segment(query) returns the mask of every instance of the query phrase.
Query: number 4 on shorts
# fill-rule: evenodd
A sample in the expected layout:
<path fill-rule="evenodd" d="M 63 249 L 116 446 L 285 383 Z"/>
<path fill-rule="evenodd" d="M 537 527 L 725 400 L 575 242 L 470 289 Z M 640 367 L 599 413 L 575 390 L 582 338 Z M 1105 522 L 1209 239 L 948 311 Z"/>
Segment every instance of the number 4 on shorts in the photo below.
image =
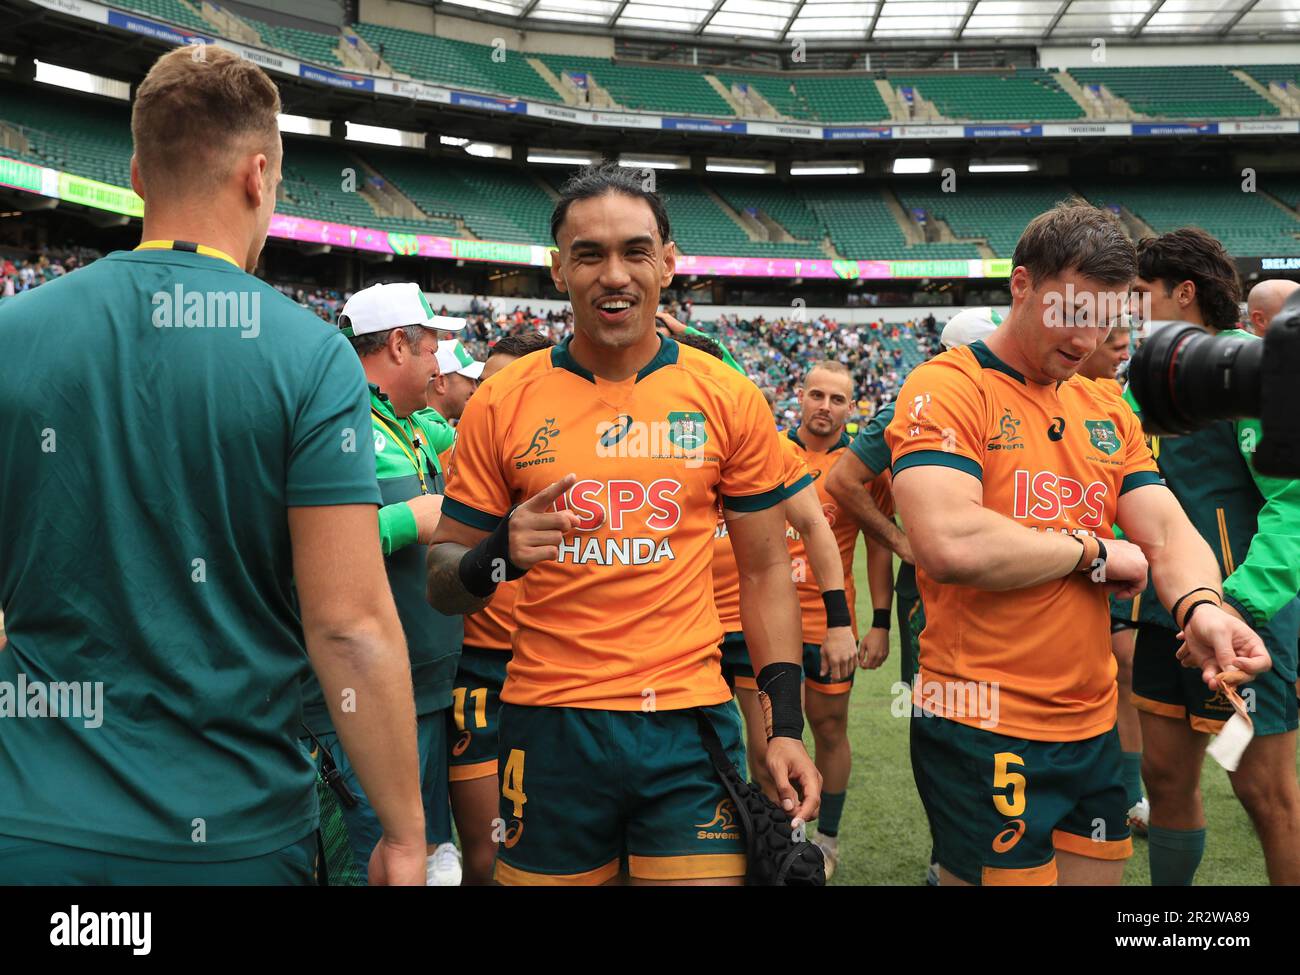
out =
<path fill-rule="evenodd" d="M 525 759 L 524 751 L 519 749 L 511 749 L 505 766 L 502 784 L 502 796 L 513 802 L 513 816 L 520 819 L 523 814 L 523 807 L 527 800 L 526 796 L 523 790 L 523 782 Z"/>

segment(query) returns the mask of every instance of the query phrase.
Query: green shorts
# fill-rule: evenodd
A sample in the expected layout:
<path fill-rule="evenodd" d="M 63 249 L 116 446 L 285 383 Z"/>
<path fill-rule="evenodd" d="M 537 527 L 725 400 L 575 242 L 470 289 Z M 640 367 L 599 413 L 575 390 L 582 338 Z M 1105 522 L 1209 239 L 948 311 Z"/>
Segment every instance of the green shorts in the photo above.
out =
<path fill-rule="evenodd" d="M 803 665 L 806 690 L 829 695 L 847 694 L 852 690 L 856 668 L 856 661 L 847 678 L 836 680 L 829 675 L 821 676 L 821 646 L 817 644 L 803 643 Z"/>
<path fill-rule="evenodd" d="M 623 857 L 631 877 L 654 880 L 742 877 L 746 871 L 745 844 L 733 806 L 705 751 L 692 709 L 653 712 L 522 706 L 502 704 L 500 727 L 500 842 L 495 878 L 506 885 L 602 884 L 618 875 Z M 741 734 L 739 716 L 732 701 L 700 709 L 710 717 L 730 758 L 737 759 Z"/>
<path fill-rule="evenodd" d="M 924 608 L 919 596 L 910 596 L 900 592 L 896 595 L 896 611 L 900 657 L 900 679 L 910 686 L 919 670 L 920 633 L 925 623 Z"/>
<path fill-rule="evenodd" d="M 453 706 L 446 712 L 449 724 L 448 772 L 450 781 L 461 781 L 496 776 L 500 695 L 511 655 L 510 651 L 467 646 L 462 649 L 453 690 Z"/>
<path fill-rule="evenodd" d="M 1056 851 L 1061 850 L 1095 859 L 1122 860 L 1132 853 L 1127 817 L 1128 799 L 1122 780 L 1121 747 L 1116 729 L 1083 741 L 1055 742 L 1015 739 L 931 715 L 913 717 L 910 723 L 912 765 L 917 787 L 929 818 L 937 860 L 946 869 L 967 883 L 989 885 L 1047 885 L 1056 882 Z"/>
<path fill-rule="evenodd" d="M 1112 633 L 1139 628 L 1138 613 L 1138 606 L 1135 599 L 1118 599 L 1113 594 L 1109 598 L 1109 607 Z"/>
<path fill-rule="evenodd" d="M 724 678 L 733 689 L 739 688 L 753 690 L 757 688 L 746 641 L 742 631 L 727 632 L 720 647 L 722 655 L 721 664 Z"/>
<path fill-rule="evenodd" d="M 1186 721 L 1196 731 L 1216 734 L 1233 714 L 1233 707 L 1220 692 L 1211 692 L 1204 682 L 1200 669 L 1182 667 L 1175 655 L 1180 643 L 1174 631 L 1162 626 L 1144 624 L 1138 632 L 1133 665 L 1133 705 L 1142 711 Z M 1278 734 L 1295 730 L 1299 723 L 1294 679 L 1296 646 L 1290 645 L 1287 653 L 1280 644 L 1265 634 L 1265 644 L 1274 661 L 1274 667 L 1241 687 L 1240 693 L 1251 715 L 1256 735 Z"/>
<path fill-rule="evenodd" d="M 421 776 L 421 790 L 426 822 L 426 843 L 434 846 L 452 839 L 446 759 L 448 718 L 442 709 L 419 716 L 417 720 L 417 738 Z M 350 809 L 340 806 L 355 864 L 362 877 L 367 876 L 370 857 L 382 834 L 381 824 L 366 797 L 355 771 L 343 749 L 335 732 L 319 736 L 321 742 L 330 752 L 347 787 L 359 801 Z"/>
<path fill-rule="evenodd" d="M 0 836 L 0 885 L 63 885 L 67 886 L 140 885 L 186 886 L 310 885 L 315 883 L 314 870 L 317 848 L 315 831 L 300 840 L 268 854 L 239 860 L 210 862 L 192 861 L 157 861 L 9 836 Z"/>

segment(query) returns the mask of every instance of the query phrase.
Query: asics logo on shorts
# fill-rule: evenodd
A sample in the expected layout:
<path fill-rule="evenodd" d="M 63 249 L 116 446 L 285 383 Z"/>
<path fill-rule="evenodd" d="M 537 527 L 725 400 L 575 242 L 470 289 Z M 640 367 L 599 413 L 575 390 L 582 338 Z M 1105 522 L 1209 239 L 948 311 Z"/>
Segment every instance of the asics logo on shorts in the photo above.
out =
<path fill-rule="evenodd" d="M 1007 824 L 1006 828 L 995 836 L 992 842 L 992 848 L 995 853 L 1006 853 L 1015 847 L 1025 832 L 1026 824 L 1023 819 L 1016 819 Z"/>

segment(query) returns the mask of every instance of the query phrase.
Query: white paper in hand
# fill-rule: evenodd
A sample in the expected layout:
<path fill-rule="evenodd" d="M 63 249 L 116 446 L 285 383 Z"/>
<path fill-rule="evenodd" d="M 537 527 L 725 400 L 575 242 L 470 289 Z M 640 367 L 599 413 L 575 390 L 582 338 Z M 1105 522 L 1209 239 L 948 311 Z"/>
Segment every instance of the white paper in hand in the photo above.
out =
<path fill-rule="evenodd" d="M 1222 692 L 1234 709 L 1234 713 L 1207 748 L 1208 753 L 1228 772 L 1235 772 L 1246 749 L 1254 736 L 1253 723 L 1245 704 L 1236 687 L 1246 679 L 1240 671 L 1230 669 L 1219 676 Z"/>
<path fill-rule="evenodd" d="M 1207 749 L 1208 753 L 1228 772 L 1235 772 L 1246 749 L 1254 736 L 1253 724 L 1239 714 L 1234 714 L 1224 726 L 1220 733 L 1212 740 Z"/>

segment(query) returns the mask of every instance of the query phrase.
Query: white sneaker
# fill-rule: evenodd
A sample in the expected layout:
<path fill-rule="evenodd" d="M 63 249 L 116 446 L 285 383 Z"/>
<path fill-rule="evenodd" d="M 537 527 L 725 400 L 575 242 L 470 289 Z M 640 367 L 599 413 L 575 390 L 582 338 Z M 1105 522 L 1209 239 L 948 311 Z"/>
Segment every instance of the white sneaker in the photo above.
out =
<path fill-rule="evenodd" d="M 1146 837 L 1148 831 L 1150 808 L 1147 797 L 1143 797 L 1128 810 L 1128 821 L 1131 829 L 1135 834 Z"/>
<path fill-rule="evenodd" d="M 825 879 L 829 882 L 838 864 L 838 836 L 830 837 L 823 834 L 819 831 L 815 835 L 812 842 L 823 852 L 825 864 Z"/>
<path fill-rule="evenodd" d="M 460 886 L 462 878 L 462 870 L 461 853 L 453 843 L 445 842 L 436 847 L 434 853 L 426 858 L 426 886 Z"/>

